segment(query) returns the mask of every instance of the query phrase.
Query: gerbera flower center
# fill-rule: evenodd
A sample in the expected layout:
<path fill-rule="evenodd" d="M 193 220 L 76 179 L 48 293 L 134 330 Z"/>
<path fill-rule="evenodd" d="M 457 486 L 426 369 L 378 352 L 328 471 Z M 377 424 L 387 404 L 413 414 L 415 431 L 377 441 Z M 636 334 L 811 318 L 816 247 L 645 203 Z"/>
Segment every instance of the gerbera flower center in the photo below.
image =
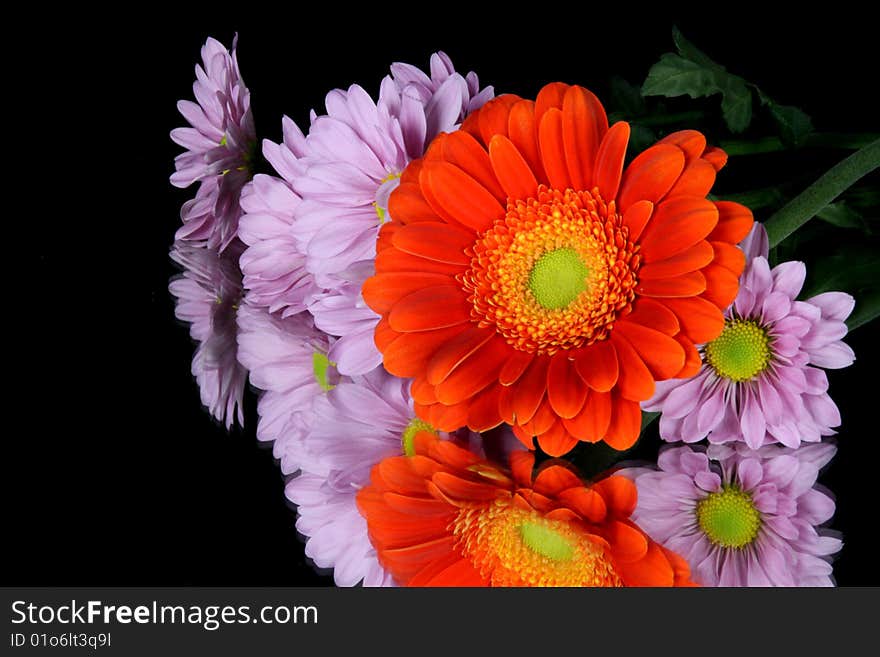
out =
<path fill-rule="evenodd" d="M 720 336 L 705 346 L 705 360 L 721 376 L 737 382 L 741 382 L 751 379 L 765 370 L 769 364 L 772 354 L 770 348 L 770 340 L 766 330 L 753 320 L 734 319 L 728 320 Z"/>
<path fill-rule="evenodd" d="M 630 242 L 628 229 L 616 212 L 614 201 L 606 203 L 596 191 L 553 190 L 541 185 L 535 198 L 524 200 L 508 200 L 506 216 L 495 223 L 475 245 L 470 270 L 464 274 L 463 284 L 473 305 L 472 318 L 483 326 L 494 326 L 515 349 L 540 354 L 552 354 L 561 349 L 574 349 L 607 338 L 616 318 L 633 302 L 640 258 L 637 246 Z"/>
<path fill-rule="evenodd" d="M 403 453 L 407 456 L 411 456 L 415 455 L 415 451 L 414 440 L 416 435 L 421 431 L 427 431 L 437 435 L 437 431 L 428 423 L 418 418 L 413 418 L 407 425 L 401 435 L 401 442 Z"/>
<path fill-rule="evenodd" d="M 621 586 L 622 582 L 601 546 L 569 522 L 545 518 L 536 511 L 516 507 L 508 497 L 488 504 L 463 508 L 453 523 L 453 531 L 458 540 L 463 556 L 471 560 L 484 577 L 490 578 L 492 586 Z"/>
<path fill-rule="evenodd" d="M 329 375 L 330 367 L 337 364 L 330 361 L 327 355 L 321 352 L 315 351 L 312 360 L 314 377 L 319 386 L 326 392 L 336 387 L 329 382 Z"/>
<path fill-rule="evenodd" d="M 761 517 L 749 494 L 734 485 L 724 487 L 721 491 L 710 494 L 696 505 L 696 513 L 699 526 L 711 542 L 726 548 L 741 548 L 751 543 L 756 538 L 761 525 Z"/>

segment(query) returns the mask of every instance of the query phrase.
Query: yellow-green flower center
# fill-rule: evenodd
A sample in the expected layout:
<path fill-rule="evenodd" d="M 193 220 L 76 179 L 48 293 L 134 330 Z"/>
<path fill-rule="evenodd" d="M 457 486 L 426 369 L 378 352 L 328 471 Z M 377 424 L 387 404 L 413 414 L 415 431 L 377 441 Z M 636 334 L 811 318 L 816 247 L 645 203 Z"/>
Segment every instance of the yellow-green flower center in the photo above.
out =
<path fill-rule="evenodd" d="M 569 561 L 573 557 L 575 550 L 574 546 L 570 540 L 556 531 L 547 524 L 537 522 L 525 521 L 519 527 L 519 531 L 523 544 L 534 553 L 555 561 Z"/>
<path fill-rule="evenodd" d="M 560 309 L 566 307 L 587 289 L 587 278 L 590 272 L 577 252 L 572 248 L 560 248 L 545 253 L 535 263 L 529 275 L 528 286 L 538 303 L 546 309 Z"/>
<path fill-rule="evenodd" d="M 741 548 L 751 543 L 756 537 L 761 525 L 761 517 L 749 494 L 730 484 L 718 492 L 712 493 L 698 503 L 696 509 L 697 519 L 700 527 L 712 543 L 728 548 Z"/>
<path fill-rule="evenodd" d="M 337 364 L 329 360 L 326 354 L 319 352 L 314 352 L 312 361 L 313 363 L 313 371 L 315 380 L 324 392 L 326 392 L 336 387 L 328 382 L 328 371 L 331 366 L 335 366 Z"/>
<path fill-rule="evenodd" d="M 421 431 L 427 431 L 437 435 L 437 431 L 428 423 L 418 418 L 413 418 L 405 428 L 401 435 L 401 442 L 403 451 L 406 456 L 415 456 L 415 451 L 414 440 L 416 435 Z"/>
<path fill-rule="evenodd" d="M 749 380 L 761 373 L 766 369 L 771 359 L 770 339 L 765 329 L 756 322 L 751 320 L 734 319 L 727 321 L 724 329 L 718 338 L 706 345 L 705 352 L 705 360 L 720 376 L 738 382 Z"/>

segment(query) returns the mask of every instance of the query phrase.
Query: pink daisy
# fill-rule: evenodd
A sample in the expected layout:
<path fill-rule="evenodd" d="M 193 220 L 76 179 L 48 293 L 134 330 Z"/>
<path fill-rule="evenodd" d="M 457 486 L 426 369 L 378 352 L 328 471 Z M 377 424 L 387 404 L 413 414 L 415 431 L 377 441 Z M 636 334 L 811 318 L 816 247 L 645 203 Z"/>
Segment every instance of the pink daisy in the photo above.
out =
<path fill-rule="evenodd" d="M 848 333 L 845 320 L 853 309 L 854 299 L 847 293 L 829 292 L 801 301 L 795 300 L 802 288 L 806 272 L 802 262 L 785 262 L 771 269 L 767 260 L 767 242 L 763 227 L 756 224 L 753 234 L 743 244 L 749 261 L 741 278 L 739 292 L 733 304 L 725 313 L 725 328 L 717 339 L 699 348 L 703 363 L 698 375 L 686 380 L 670 380 L 657 383 L 654 397 L 641 405 L 645 410 L 661 412 L 660 436 L 667 441 L 695 442 L 707 437 L 712 444 L 743 440 L 753 449 L 774 441 L 793 448 L 803 442 L 818 442 L 842 422 L 838 409 L 828 394 L 828 380 L 822 368 L 843 368 L 854 361 L 852 349 L 840 340 Z"/>
<path fill-rule="evenodd" d="M 247 373 L 237 360 L 236 327 L 236 314 L 243 293 L 238 260 L 242 245 L 237 241 L 222 254 L 200 243 L 178 241 L 172 246 L 171 258 L 183 268 L 183 275 L 172 280 L 168 289 L 177 298 L 175 313 L 177 318 L 190 324 L 190 336 L 199 343 L 192 362 L 192 372 L 197 381 L 202 402 L 215 418 L 230 428 L 235 418 L 243 425 L 242 400 Z"/>
<path fill-rule="evenodd" d="M 226 249 L 236 236 L 241 210 L 238 200 L 243 186 L 250 177 L 250 163 L 252 150 L 256 142 L 255 128 L 250 108 L 250 94 L 242 80 L 236 56 L 237 36 L 231 53 L 217 40 L 209 38 L 201 50 L 202 65 L 196 65 L 196 80 L 192 88 L 197 102 L 181 100 L 177 107 L 191 127 L 177 128 L 171 132 L 171 139 L 188 150 L 175 157 L 176 172 L 171 176 L 171 183 L 178 187 L 186 187 L 201 180 L 197 198 L 201 203 L 185 208 L 182 214 L 184 225 L 178 230 L 177 239 L 206 240 L 211 248 Z M 209 212 L 202 206 L 210 206 Z"/>
<path fill-rule="evenodd" d="M 831 556 L 843 546 L 840 539 L 816 529 L 834 515 L 834 500 L 814 486 L 820 469 L 832 459 L 837 448 L 825 443 L 805 445 L 795 450 L 776 445 L 765 446 L 754 452 L 739 442 L 733 446 L 711 445 L 706 454 L 697 447 L 667 447 L 658 458 L 659 469 L 630 467 L 619 472 L 635 481 L 639 498 L 632 519 L 654 539 L 688 561 L 694 581 L 704 586 L 833 586 Z"/>

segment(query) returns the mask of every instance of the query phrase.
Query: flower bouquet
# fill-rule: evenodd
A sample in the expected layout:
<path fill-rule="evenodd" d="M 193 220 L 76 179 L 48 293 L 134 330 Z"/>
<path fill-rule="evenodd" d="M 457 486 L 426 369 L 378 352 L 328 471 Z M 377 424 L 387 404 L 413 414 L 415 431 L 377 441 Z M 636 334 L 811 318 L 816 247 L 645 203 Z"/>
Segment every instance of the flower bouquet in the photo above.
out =
<path fill-rule="evenodd" d="M 230 49 L 212 38 L 203 46 L 191 99 L 177 105 L 188 125 L 170 133 L 181 148 L 170 183 L 197 191 L 185 204 L 170 255 L 183 272 L 170 283 L 177 313 L 198 345 L 191 365 L 205 406 L 226 427 L 243 422 L 242 402 L 248 380 L 259 392 L 257 438 L 273 445 L 310 559 L 343 586 L 833 586 L 832 560 L 843 544 L 829 524 L 836 502 L 816 481 L 836 452 L 832 437 L 842 422 L 825 371 L 848 367 L 856 356 L 842 338 L 880 313 L 876 295 L 856 299 L 845 289 L 805 287 L 808 273 L 791 234 L 809 220 L 859 225 L 863 210 L 877 205 L 877 189 L 857 183 L 880 164 L 878 135 L 863 139 L 849 156 L 799 194 L 785 194 L 778 186 L 721 196 L 714 190 L 730 158 L 755 146 L 743 140 L 721 148 L 671 114 L 658 98 L 704 98 L 732 134 L 742 132 L 760 110 L 778 133 L 763 148 L 798 148 L 816 137 L 810 117 L 715 63 L 675 30 L 676 52 L 662 55 L 640 87 L 613 80 L 614 113 L 581 84 L 548 83 L 532 98 L 482 84 L 475 72 L 460 73 L 443 51 L 431 55 L 428 70 L 398 62 L 379 83 L 332 90 L 304 129 L 285 116 L 280 140 L 259 139 L 234 40 Z M 654 443 L 654 463 L 634 460 L 634 447 Z"/>

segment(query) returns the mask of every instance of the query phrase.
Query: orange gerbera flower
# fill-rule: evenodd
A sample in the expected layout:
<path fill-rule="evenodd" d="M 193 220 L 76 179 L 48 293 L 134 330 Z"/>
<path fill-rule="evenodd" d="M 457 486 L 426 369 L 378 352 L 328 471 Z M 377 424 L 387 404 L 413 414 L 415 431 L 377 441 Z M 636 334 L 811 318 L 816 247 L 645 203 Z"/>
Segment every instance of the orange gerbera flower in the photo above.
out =
<path fill-rule="evenodd" d="M 359 491 L 357 501 L 382 565 L 403 586 L 691 586 L 687 562 L 652 540 L 628 518 L 636 507 L 637 491 L 631 480 L 614 475 L 588 487 L 564 465 L 545 464 L 533 478 L 534 453 L 517 450 L 510 455 L 510 471 L 481 459 L 470 452 L 423 430 L 414 438 L 415 455 L 387 458 L 372 469 L 370 484 Z"/>
<path fill-rule="evenodd" d="M 445 432 L 466 425 L 481 432 L 507 421 L 530 449 L 535 435 L 544 451 L 558 457 L 580 441 L 605 441 L 617 450 L 632 446 L 640 433 L 640 402 L 652 397 L 655 381 L 695 375 L 701 364 L 695 345 L 716 339 L 724 327 L 722 311 L 734 300 L 745 258 L 737 246 L 754 223 L 750 210 L 738 204 L 705 199 L 727 157 L 696 131 L 676 132 L 637 156 L 624 171 L 624 158 L 630 130 L 625 121 L 608 128 L 606 113 L 597 98 L 585 88 L 556 83 L 545 86 L 534 102 L 511 95 L 500 96 L 469 116 L 459 131 L 438 136 L 421 159 L 409 164 L 388 203 L 392 221 L 382 227 L 377 244 L 376 273 L 363 287 L 364 299 L 381 317 L 374 336 L 388 372 L 414 379 L 412 390 L 418 416 Z"/>

